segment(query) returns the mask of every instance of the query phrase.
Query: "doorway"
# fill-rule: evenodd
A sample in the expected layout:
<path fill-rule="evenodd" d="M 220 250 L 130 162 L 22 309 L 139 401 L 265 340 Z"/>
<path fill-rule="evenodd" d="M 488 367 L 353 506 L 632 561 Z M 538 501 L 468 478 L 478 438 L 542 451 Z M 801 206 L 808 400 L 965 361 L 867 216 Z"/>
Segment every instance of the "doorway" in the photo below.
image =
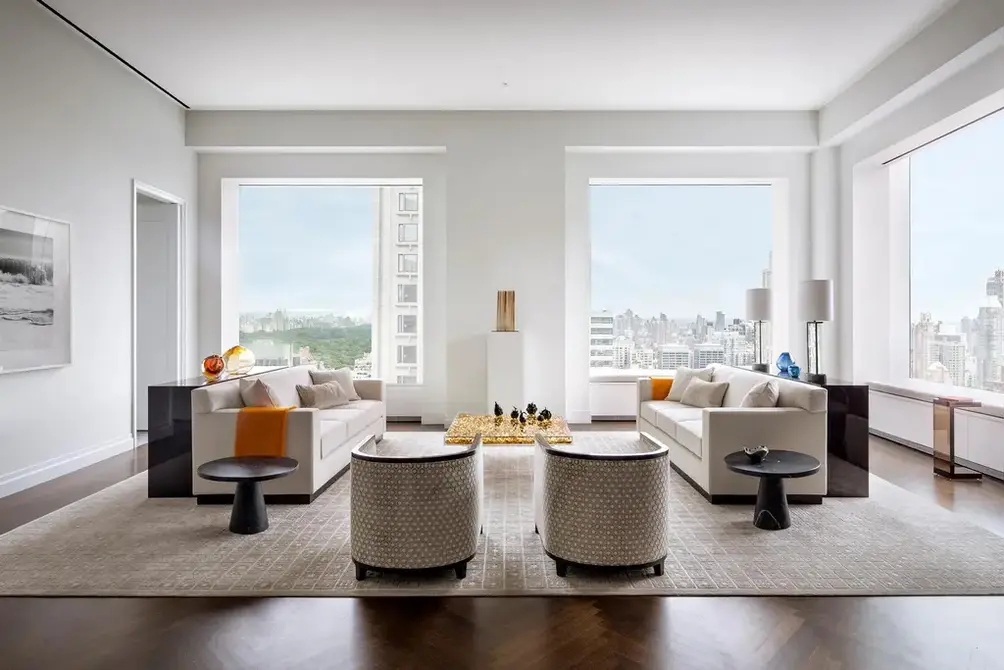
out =
<path fill-rule="evenodd" d="M 184 349 L 184 294 L 185 204 L 180 198 L 140 182 L 133 183 L 132 261 L 133 313 L 132 336 L 132 431 L 136 447 L 147 442 L 150 419 L 146 391 L 150 385 L 182 379 L 183 373 Z"/>

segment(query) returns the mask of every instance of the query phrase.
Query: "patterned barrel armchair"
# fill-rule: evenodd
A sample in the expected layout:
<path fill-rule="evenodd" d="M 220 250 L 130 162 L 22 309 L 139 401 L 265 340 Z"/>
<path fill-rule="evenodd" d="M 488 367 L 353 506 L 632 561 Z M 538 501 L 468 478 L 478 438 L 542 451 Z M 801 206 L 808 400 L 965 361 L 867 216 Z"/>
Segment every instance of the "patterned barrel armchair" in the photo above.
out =
<path fill-rule="evenodd" d="M 452 568 L 460 580 L 466 576 L 467 563 L 474 557 L 483 522 L 483 492 L 484 488 L 481 437 L 479 433 L 469 445 L 447 445 L 430 452 L 427 446 L 402 444 L 390 438 L 378 444 L 372 435 L 351 452 L 350 532 L 352 557 L 358 581 L 365 579 L 368 570 L 413 570 L 435 568 Z"/>
<path fill-rule="evenodd" d="M 565 577 L 568 565 L 613 566 L 638 569 L 653 567 L 657 576 L 662 575 L 668 547 L 669 497 L 670 464 L 667 447 L 654 445 L 643 439 L 629 446 L 619 443 L 590 452 L 574 445 L 553 446 L 538 434 L 534 465 L 534 510 L 536 527 L 546 554 L 555 561 L 557 574 Z"/>

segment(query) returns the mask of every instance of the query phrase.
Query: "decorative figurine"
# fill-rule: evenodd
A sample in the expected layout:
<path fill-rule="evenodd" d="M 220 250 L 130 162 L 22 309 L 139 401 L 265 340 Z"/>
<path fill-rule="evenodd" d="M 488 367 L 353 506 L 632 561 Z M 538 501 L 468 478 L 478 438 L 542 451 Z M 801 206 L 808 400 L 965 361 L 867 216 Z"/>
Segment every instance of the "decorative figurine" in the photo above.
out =
<path fill-rule="evenodd" d="M 800 366 L 794 363 L 792 363 L 788 368 L 788 376 L 793 379 L 799 379 L 801 370 Z"/>
<path fill-rule="evenodd" d="M 495 402 L 494 405 L 494 416 L 499 417 L 503 416 L 504 412 L 499 403 Z"/>
<path fill-rule="evenodd" d="M 551 420 L 553 414 L 546 407 L 541 410 L 538 416 L 539 420 L 546 422 Z"/>
<path fill-rule="evenodd" d="M 526 412 L 528 416 L 531 421 L 536 418 L 537 411 L 537 407 L 535 403 L 531 402 L 526 405 Z"/>
<path fill-rule="evenodd" d="M 249 373 L 254 368 L 256 361 L 255 356 L 251 350 L 241 345 L 235 345 L 229 349 L 222 355 L 225 365 L 226 372 L 231 375 L 241 375 Z"/>
<path fill-rule="evenodd" d="M 510 413 L 510 418 L 514 420 L 514 421 L 519 419 L 520 413 L 520 411 L 515 405 Z"/>
<path fill-rule="evenodd" d="M 519 416 L 519 421 L 521 425 L 521 426 L 525 428 L 527 422 L 527 418 L 526 414 L 521 412 Z"/>
<path fill-rule="evenodd" d="M 778 369 L 778 376 L 783 377 L 789 377 L 789 368 L 794 362 L 789 352 L 785 351 L 780 354 L 776 362 L 776 365 Z"/>
<path fill-rule="evenodd" d="M 756 447 L 745 447 L 744 452 L 752 464 L 760 464 L 769 452 L 767 445 L 760 445 Z"/>

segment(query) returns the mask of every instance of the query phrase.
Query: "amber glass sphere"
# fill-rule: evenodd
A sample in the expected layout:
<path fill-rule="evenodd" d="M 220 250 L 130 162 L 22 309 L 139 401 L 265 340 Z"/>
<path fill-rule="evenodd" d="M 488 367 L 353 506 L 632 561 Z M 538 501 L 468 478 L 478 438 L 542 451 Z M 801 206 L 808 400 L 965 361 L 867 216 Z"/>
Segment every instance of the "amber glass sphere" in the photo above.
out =
<path fill-rule="evenodd" d="M 253 353 L 248 349 L 241 345 L 237 345 L 227 350 L 223 355 L 226 372 L 233 375 L 241 375 L 250 372 L 255 365 L 256 359 Z"/>
<path fill-rule="evenodd" d="M 215 380 L 222 374 L 225 368 L 225 363 L 223 357 L 218 354 L 212 354 L 203 359 L 202 366 L 202 374 L 209 380 Z"/>

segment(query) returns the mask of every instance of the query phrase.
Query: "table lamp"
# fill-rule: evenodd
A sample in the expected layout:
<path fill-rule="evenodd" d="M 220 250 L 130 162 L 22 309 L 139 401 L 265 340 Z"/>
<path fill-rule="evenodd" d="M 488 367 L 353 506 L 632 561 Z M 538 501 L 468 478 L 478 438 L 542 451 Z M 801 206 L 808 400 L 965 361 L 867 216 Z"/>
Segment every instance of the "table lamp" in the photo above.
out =
<path fill-rule="evenodd" d="M 832 280 L 824 279 L 813 279 L 800 282 L 798 292 L 798 318 L 806 322 L 806 328 L 808 369 L 807 382 L 819 384 L 826 384 L 826 375 L 819 372 L 819 324 L 833 319 L 833 285 Z M 810 342 L 810 331 L 813 335 Z"/>
<path fill-rule="evenodd" d="M 746 318 L 754 322 L 754 349 L 755 361 L 752 366 L 753 370 L 759 372 L 768 372 L 769 368 L 767 363 L 762 362 L 763 346 L 763 322 L 771 319 L 771 290 L 767 288 L 753 288 L 746 291 Z"/>

